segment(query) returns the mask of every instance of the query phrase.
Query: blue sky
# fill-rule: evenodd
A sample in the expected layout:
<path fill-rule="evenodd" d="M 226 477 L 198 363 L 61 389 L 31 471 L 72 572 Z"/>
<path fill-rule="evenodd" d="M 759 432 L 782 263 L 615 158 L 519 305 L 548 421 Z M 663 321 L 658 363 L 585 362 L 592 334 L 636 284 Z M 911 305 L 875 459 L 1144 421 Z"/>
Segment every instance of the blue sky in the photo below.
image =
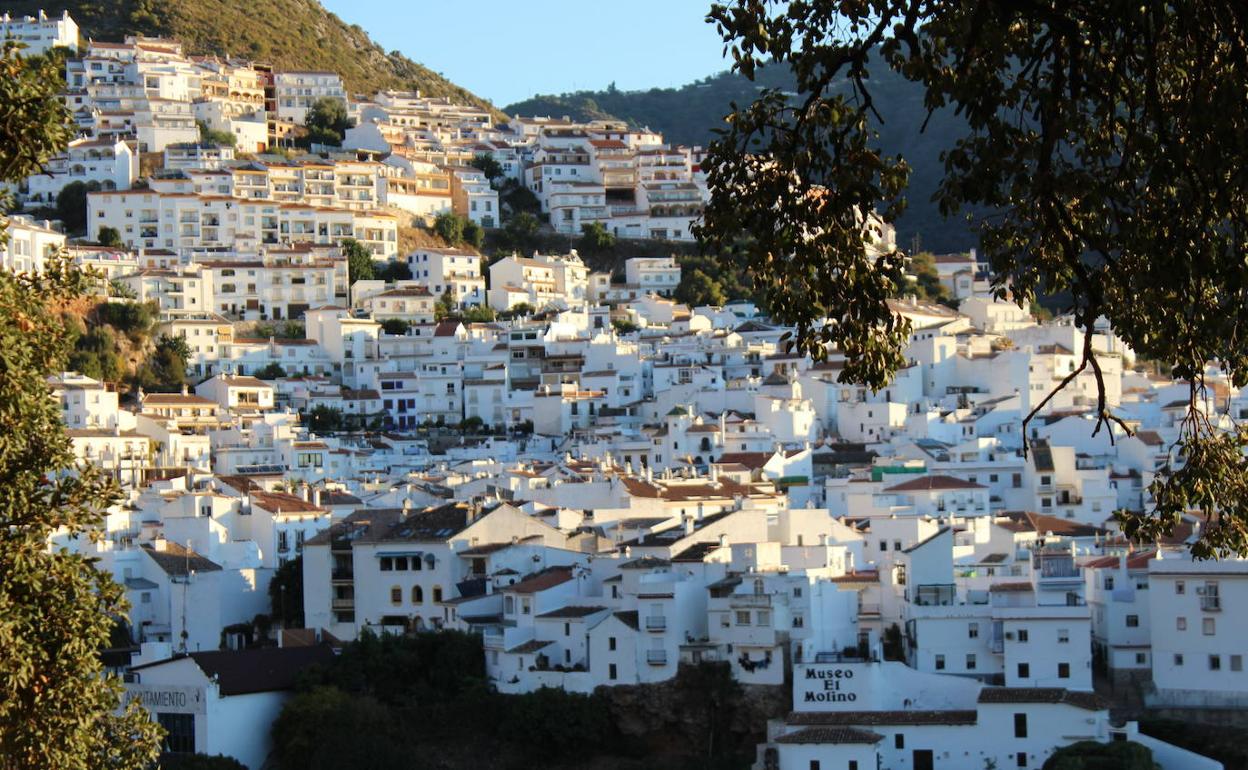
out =
<path fill-rule="evenodd" d="M 500 106 L 540 93 L 558 93 L 581 89 L 602 89 L 613 81 L 622 90 L 679 85 L 728 68 L 715 28 L 703 21 L 710 0 L 635 0 L 619 4 L 595 0 L 480 0 L 476 3 L 421 0 L 322 0 L 324 6 L 348 23 L 361 25 L 385 50 L 397 50 Z"/>

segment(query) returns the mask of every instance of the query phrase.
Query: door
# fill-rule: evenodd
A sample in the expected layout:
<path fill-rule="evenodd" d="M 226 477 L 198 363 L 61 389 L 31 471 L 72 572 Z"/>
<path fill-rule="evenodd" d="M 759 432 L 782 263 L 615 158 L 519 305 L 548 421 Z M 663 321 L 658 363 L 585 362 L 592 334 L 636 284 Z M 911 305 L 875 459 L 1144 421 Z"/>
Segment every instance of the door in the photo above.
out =
<path fill-rule="evenodd" d="M 917 749 L 913 751 L 913 766 L 914 770 L 934 770 L 934 759 L 932 750 L 922 749 Z"/>

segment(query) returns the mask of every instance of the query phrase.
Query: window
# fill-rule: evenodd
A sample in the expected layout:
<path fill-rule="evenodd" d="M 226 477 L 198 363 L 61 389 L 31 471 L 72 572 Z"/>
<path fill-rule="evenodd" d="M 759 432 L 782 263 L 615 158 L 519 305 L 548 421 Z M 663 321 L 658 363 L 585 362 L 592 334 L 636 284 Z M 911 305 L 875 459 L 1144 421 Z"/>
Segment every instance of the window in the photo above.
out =
<path fill-rule="evenodd" d="M 794 614 L 792 617 L 792 628 L 804 628 L 804 619 L 802 615 L 798 614 Z"/>
<path fill-rule="evenodd" d="M 1221 662 L 1220 655 L 1209 655 L 1208 662 L 1209 671 L 1217 671 L 1221 669 Z"/>
<path fill-rule="evenodd" d="M 1125 620 L 1127 628 L 1139 628 L 1139 619 L 1138 615 L 1127 615 Z"/>
<path fill-rule="evenodd" d="M 976 658 L 975 654 L 971 653 L 966 655 L 966 670 L 976 670 Z"/>
<path fill-rule="evenodd" d="M 1026 679 L 1030 677 L 1030 669 L 1028 663 L 1019 663 L 1017 666 L 1018 677 L 1021 679 Z"/>
<path fill-rule="evenodd" d="M 1105 590 L 1113 590 L 1114 586 L 1114 575 L 1106 575 L 1104 579 L 1104 586 Z"/>
<path fill-rule="evenodd" d="M 612 663 L 609 666 L 609 680 L 617 680 L 617 668 L 616 664 Z"/>
<path fill-rule="evenodd" d="M 736 624 L 739 626 L 750 626 L 750 612 L 745 610 L 738 610 L 736 613 Z"/>
<path fill-rule="evenodd" d="M 760 611 L 757 612 L 757 625 L 760 627 L 766 627 L 770 626 L 770 615 L 769 611 Z"/>
<path fill-rule="evenodd" d="M 879 540 L 879 550 L 882 552 L 887 551 L 888 545 L 886 540 Z"/>
<path fill-rule="evenodd" d="M 1234 654 L 1230 656 L 1230 670 L 1234 672 L 1238 672 L 1242 671 L 1243 661 L 1242 655 L 1238 654 Z"/>
<path fill-rule="evenodd" d="M 821 770 L 821 764 L 820 760 L 809 760 L 809 770 Z"/>
<path fill-rule="evenodd" d="M 904 734 L 898 733 L 894 735 L 894 744 L 896 749 L 904 749 L 905 745 Z"/>
<path fill-rule="evenodd" d="M 1181 580 L 1177 580 L 1174 585 L 1176 595 L 1181 595 L 1185 594 L 1185 582 Z"/>
<path fill-rule="evenodd" d="M 439 603 L 443 602 L 443 591 L 441 586 L 435 585 L 432 589 L 432 601 L 435 603 Z"/>
<path fill-rule="evenodd" d="M 945 656 L 942 654 L 936 654 L 935 657 L 935 662 L 934 666 L 935 670 L 945 670 Z"/>
<path fill-rule="evenodd" d="M 1137 665 L 1145 665 L 1147 662 L 1147 657 L 1146 653 L 1136 653 L 1135 657 L 1135 661 Z"/>
<path fill-rule="evenodd" d="M 979 630 L 978 623 L 973 622 L 968 624 L 968 638 L 978 638 L 979 634 Z"/>
<path fill-rule="evenodd" d="M 1177 668 L 1184 665 L 1184 656 L 1180 653 L 1176 653 L 1173 657 L 1174 664 Z"/>
<path fill-rule="evenodd" d="M 1207 617 L 1202 619 L 1202 634 L 1208 636 L 1215 635 L 1216 631 L 1215 622 L 1214 618 Z"/>
<path fill-rule="evenodd" d="M 1066 679 L 1070 678 L 1070 663 L 1062 662 L 1058 664 L 1058 678 L 1062 679 Z"/>
<path fill-rule="evenodd" d="M 394 567 L 395 571 L 407 571 L 408 567 L 408 557 L 394 557 Z"/>
<path fill-rule="evenodd" d="M 615 651 L 617 648 L 617 641 L 616 637 L 608 637 L 608 651 Z"/>
<path fill-rule="evenodd" d="M 1176 631 L 1185 631 L 1187 627 L 1187 622 L 1185 617 L 1181 616 L 1176 617 Z"/>
<path fill-rule="evenodd" d="M 162 751 L 166 753 L 177 754 L 195 754 L 195 727 L 193 714 L 180 714 L 156 713 L 158 723 L 168 732 L 163 740 Z"/>
<path fill-rule="evenodd" d="M 397 605 L 401 604 L 402 600 L 402 589 L 397 586 L 393 586 L 390 591 L 390 600 L 392 604 Z"/>
<path fill-rule="evenodd" d="M 411 602 L 414 604 L 418 604 L 423 603 L 423 590 L 421 586 L 417 585 L 412 587 L 411 592 Z"/>
<path fill-rule="evenodd" d="M 527 615 L 531 614 L 531 600 L 527 598 L 523 598 L 521 602 L 521 610 L 522 614 Z"/>
<path fill-rule="evenodd" d="M 1028 766 L 1028 756 L 1026 752 L 1018 752 L 1016 756 L 1016 767 L 1024 768 Z"/>
<path fill-rule="evenodd" d="M 1019 629 L 1017 632 L 1017 640 L 1022 643 L 1029 641 L 1029 633 L 1027 629 Z"/>
<path fill-rule="evenodd" d="M 1013 715 L 1014 727 L 1014 734 L 1016 738 L 1024 738 L 1028 737 L 1027 724 L 1027 717 L 1025 713 L 1017 713 Z"/>
<path fill-rule="evenodd" d="M 509 615 L 514 613 L 515 609 L 514 600 L 513 596 L 508 595 L 504 597 L 504 612 Z"/>
<path fill-rule="evenodd" d="M 1069 643 L 1070 638 L 1069 629 L 1059 628 L 1057 631 L 1057 642 L 1062 644 Z"/>
<path fill-rule="evenodd" d="M 894 540 L 893 545 L 893 551 L 902 551 L 902 540 Z"/>

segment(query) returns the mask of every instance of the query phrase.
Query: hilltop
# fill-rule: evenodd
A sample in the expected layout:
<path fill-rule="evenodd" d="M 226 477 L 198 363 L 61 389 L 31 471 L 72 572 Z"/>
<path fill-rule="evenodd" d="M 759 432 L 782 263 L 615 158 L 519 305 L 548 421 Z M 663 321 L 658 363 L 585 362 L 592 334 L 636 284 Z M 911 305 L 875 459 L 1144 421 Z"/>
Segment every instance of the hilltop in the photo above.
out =
<path fill-rule="evenodd" d="M 117 42 L 129 34 L 171 37 L 181 41 L 189 54 L 236 56 L 286 69 L 326 70 L 340 73 L 350 94 L 370 94 L 379 89 L 419 89 L 424 95 L 448 97 L 496 111 L 494 105 L 395 51 L 387 53 L 359 26 L 347 24 L 314 0 L 114 0 L 109 2 L 17 0 L 5 6 L 14 15 L 36 15 L 41 9 L 51 16 L 67 10 L 79 25 L 83 38 Z"/>
<path fill-rule="evenodd" d="M 786 67 L 772 66 L 762 68 L 752 82 L 734 73 L 724 72 L 675 88 L 623 91 L 611 86 L 601 91 L 581 91 L 559 95 L 539 95 L 503 108 L 511 115 L 567 115 L 575 120 L 616 119 L 662 132 L 670 143 L 707 146 L 733 104 L 748 105 L 763 87 L 791 91 L 795 88 L 794 79 Z M 939 153 L 953 145 L 965 132 L 965 124 L 946 109 L 933 115 L 925 130 L 920 132 L 926 114 L 923 89 L 880 65 L 871 81 L 874 101 L 885 121 L 880 128 L 880 146 L 888 155 L 903 154 L 912 167 L 907 211 L 897 223 L 899 246 L 912 250 L 914 236 L 919 236 L 921 249 L 939 252 L 961 251 L 976 245 L 977 239 L 964 219 L 944 220 L 932 199 L 944 171 Z"/>

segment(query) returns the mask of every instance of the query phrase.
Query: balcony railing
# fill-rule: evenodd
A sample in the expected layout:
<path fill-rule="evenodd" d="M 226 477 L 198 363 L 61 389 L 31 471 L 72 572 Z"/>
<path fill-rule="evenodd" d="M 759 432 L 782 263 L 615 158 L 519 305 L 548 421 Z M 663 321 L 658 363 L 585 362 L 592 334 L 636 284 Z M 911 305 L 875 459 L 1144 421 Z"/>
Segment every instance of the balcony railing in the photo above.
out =
<path fill-rule="evenodd" d="M 667 650 L 648 650 L 646 654 L 646 659 L 648 664 L 658 666 L 667 664 Z"/>
<path fill-rule="evenodd" d="M 333 598 L 331 601 L 331 609 L 336 610 L 354 610 L 354 599 Z"/>
<path fill-rule="evenodd" d="M 1220 612 L 1221 608 L 1219 596 L 1204 596 L 1200 598 L 1201 611 L 1209 612 Z"/>
<path fill-rule="evenodd" d="M 663 616 L 647 616 L 645 620 L 645 625 L 648 630 L 665 630 L 667 626 L 666 618 Z"/>

